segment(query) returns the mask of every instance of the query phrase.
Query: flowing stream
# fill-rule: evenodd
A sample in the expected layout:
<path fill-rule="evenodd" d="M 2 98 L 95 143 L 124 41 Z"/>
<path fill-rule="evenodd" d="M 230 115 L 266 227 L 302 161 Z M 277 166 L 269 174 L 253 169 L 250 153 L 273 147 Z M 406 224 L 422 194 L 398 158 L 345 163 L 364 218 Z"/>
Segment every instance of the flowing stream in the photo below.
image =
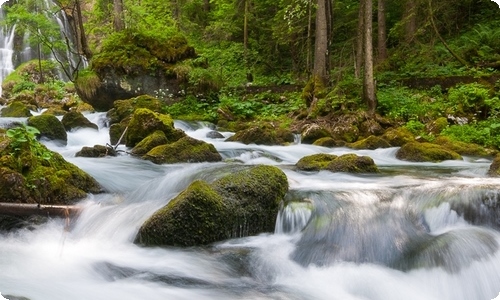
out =
<path fill-rule="evenodd" d="M 83 208 L 83 213 L 71 223 L 71 230 L 65 231 L 65 220 L 53 219 L 47 223 L 15 232 L 0 234 L 0 293 L 34 300 L 191 299 L 246 299 L 433 300 L 487 300 L 495 298 L 500 293 L 500 214 L 498 206 L 500 199 L 500 181 L 486 176 L 491 160 L 467 157 L 462 161 L 449 161 L 441 163 L 410 163 L 395 159 L 396 148 L 356 151 L 345 148 L 326 148 L 309 145 L 271 146 L 246 145 L 205 137 L 211 129 L 207 124 L 175 123 L 191 136 L 214 144 L 226 161 L 218 163 L 156 165 L 124 154 L 117 157 L 97 158 L 77 158 L 73 155 L 83 147 L 108 143 L 108 130 L 103 113 L 86 115 L 89 119 L 100 126 L 99 131 L 84 129 L 68 133 L 68 146 L 46 145 L 96 178 L 108 190 L 106 194 L 90 195 L 79 203 Z M 151 248 L 134 245 L 133 240 L 138 229 L 146 219 L 196 179 L 210 181 L 225 174 L 227 167 L 235 164 L 268 164 L 280 167 L 288 177 L 290 191 L 278 216 L 275 232 L 225 241 L 205 247 L 186 248 L 160 247 Z M 313 173 L 297 172 L 292 166 L 303 156 L 321 152 L 337 154 L 354 153 L 371 156 L 382 171 L 376 175 L 359 175 L 325 172 Z M 233 133 L 223 132 L 226 137 Z"/>

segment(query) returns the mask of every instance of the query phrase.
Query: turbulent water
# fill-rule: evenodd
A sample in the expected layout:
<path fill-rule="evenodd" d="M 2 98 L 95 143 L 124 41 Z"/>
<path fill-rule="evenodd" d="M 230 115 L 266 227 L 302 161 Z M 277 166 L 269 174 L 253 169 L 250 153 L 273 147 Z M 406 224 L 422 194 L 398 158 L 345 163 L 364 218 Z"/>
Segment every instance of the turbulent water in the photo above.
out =
<path fill-rule="evenodd" d="M 108 192 L 100 195 L 90 195 L 79 203 L 84 209 L 78 219 L 71 220 L 71 230 L 65 230 L 65 220 L 54 219 L 37 227 L 0 235 L 0 293 L 7 298 L 24 297 L 34 300 L 188 299 L 320 299 L 359 300 L 444 299 L 483 300 L 495 298 L 500 291 L 500 208 L 500 180 L 485 176 L 491 161 L 467 156 L 464 160 L 439 163 L 409 163 L 395 159 L 397 148 L 357 151 L 345 148 L 326 148 L 309 145 L 271 146 L 246 145 L 205 137 L 211 128 L 205 124 L 175 123 L 191 136 L 214 144 L 227 162 L 166 165 L 155 165 L 123 154 L 117 157 L 99 158 L 75 158 L 74 154 L 84 146 L 107 143 L 109 138 L 103 113 L 86 116 L 101 127 L 98 131 L 87 129 L 69 133 L 68 146 L 46 145 L 96 178 Z M 290 191 L 278 216 L 275 233 L 230 240 L 206 247 L 192 248 L 143 248 L 132 243 L 139 226 L 156 210 L 161 207 L 196 179 L 211 181 L 224 174 L 229 164 L 270 164 L 282 168 L 288 178 Z M 325 172 L 313 173 L 297 172 L 293 166 L 302 156 L 321 152 L 337 154 L 354 153 L 371 156 L 382 171 L 376 175 L 357 175 Z M 223 132 L 226 137 L 233 133 Z"/>

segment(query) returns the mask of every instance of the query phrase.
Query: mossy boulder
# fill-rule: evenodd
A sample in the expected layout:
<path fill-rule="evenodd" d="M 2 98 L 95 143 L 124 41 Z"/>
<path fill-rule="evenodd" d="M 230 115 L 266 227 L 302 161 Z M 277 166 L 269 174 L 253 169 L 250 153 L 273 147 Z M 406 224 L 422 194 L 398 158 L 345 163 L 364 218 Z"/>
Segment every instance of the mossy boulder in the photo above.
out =
<path fill-rule="evenodd" d="M 116 156 L 117 154 L 116 150 L 113 148 L 109 146 L 99 145 L 95 145 L 92 147 L 84 146 L 83 148 L 74 155 L 77 157 L 93 157 L 93 158 L 109 156 Z"/>
<path fill-rule="evenodd" d="M 448 137 L 442 136 L 438 136 L 434 141 L 434 143 L 442 146 L 448 149 L 456 152 L 461 155 L 480 156 L 487 156 L 491 154 L 483 147 L 476 144 L 471 143 L 467 143 L 459 141 L 453 141 Z"/>
<path fill-rule="evenodd" d="M 378 169 L 373 160 L 367 156 L 359 156 L 355 154 L 346 154 L 339 156 L 321 153 L 322 154 L 315 154 L 303 157 L 296 163 L 296 167 L 300 170 L 307 171 L 313 171 L 328 170 L 332 172 L 361 173 L 377 173 Z"/>
<path fill-rule="evenodd" d="M 315 154 L 302 157 L 296 164 L 296 166 L 299 170 L 308 171 L 317 171 L 326 169 L 329 164 L 338 157 L 337 155 L 322 153 L 318 153 L 320 154 Z"/>
<path fill-rule="evenodd" d="M 411 142 L 404 145 L 397 151 L 396 156 L 399 159 L 408 161 L 419 162 L 440 162 L 446 160 L 461 160 L 462 158 L 459 154 L 442 146 L 426 142 L 422 143 L 415 142 Z"/>
<path fill-rule="evenodd" d="M 339 124 L 333 128 L 332 133 L 332 137 L 337 140 L 341 140 L 346 142 L 349 143 L 355 142 L 360 136 L 360 132 L 358 127 L 354 124 Z"/>
<path fill-rule="evenodd" d="M 372 158 L 368 156 L 359 156 L 355 154 L 344 154 L 334 159 L 331 163 L 327 165 L 326 169 L 332 172 L 359 173 L 376 173 L 379 171 Z"/>
<path fill-rule="evenodd" d="M 349 147 L 353 149 L 368 149 L 372 150 L 380 148 L 388 148 L 392 146 L 384 139 L 380 137 L 372 135 L 366 138 L 347 145 Z"/>
<path fill-rule="evenodd" d="M 170 142 L 176 141 L 185 136 L 186 136 L 184 132 L 175 128 L 173 120 L 169 115 L 161 114 L 157 113 L 145 108 L 140 108 L 135 110 L 128 125 L 128 130 L 126 134 L 126 146 L 133 147 L 149 135 L 158 130 L 163 131 Z"/>
<path fill-rule="evenodd" d="M 80 112 L 74 111 L 70 111 L 63 116 L 61 121 L 66 131 L 69 131 L 82 128 L 89 128 L 93 129 L 98 130 L 98 125 L 95 124 L 91 122 Z"/>
<path fill-rule="evenodd" d="M 336 140 L 331 137 L 326 137 L 318 139 L 312 143 L 316 146 L 327 147 L 342 147 L 346 145 L 346 142 L 338 140 Z"/>
<path fill-rule="evenodd" d="M 113 102 L 113 108 L 107 112 L 107 116 L 111 124 L 120 122 L 132 114 L 136 109 L 141 108 L 146 108 L 154 112 L 161 113 L 162 109 L 162 105 L 159 99 L 148 95 L 142 95 L 140 96 L 125 100 L 117 100 Z"/>
<path fill-rule="evenodd" d="M 188 162 L 192 163 L 197 162 L 214 162 L 221 161 L 222 158 L 213 145 L 187 136 L 186 136 L 173 143 L 155 147 L 148 152 L 142 157 L 145 159 L 151 161 L 157 164 L 162 164 L 166 163 L 170 164 Z"/>
<path fill-rule="evenodd" d="M 302 128 L 301 133 L 301 143 L 306 144 L 312 144 L 317 140 L 321 138 L 330 137 L 332 137 L 331 133 L 325 128 L 317 124 L 307 124 Z"/>
<path fill-rule="evenodd" d="M 255 126 L 236 132 L 236 134 L 225 140 L 228 141 L 233 141 L 240 142 L 246 144 L 271 145 L 282 145 L 294 142 L 294 134 L 290 131 L 278 128 L 275 128 L 271 125 L 266 124 L 261 126 Z"/>
<path fill-rule="evenodd" d="M 30 109 L 23 103 L 19 101 L 15 101 L 10 104 L 2 109 L 0 115 L 3 117 L 28 117 L 32 116 Z"/>
<path fill-rule="evenodd" d="M 88 193 L 98 193 L 102 191 L 100 185 L 90 176 L 74 165 L 66 161 L 60 154 L 50 151 L 43 145 L 36 141 L 29 143 L 23 143 L 15 146 L 17 150 L 13 150 L 13 141 L 9 138 L 0 136 L 0 187 L 0 202 L 27 203 L 52 204 L 69 204 L 86 197 Z M 50 154 L 49 158 L 41 156 L 38 151 L 33 151 L 34 148 Z"/>
<path fill-rule="evenodd" d="M 158 146 L 167 144 L 168 140 L 163 131 L 158 130 L 154 132 L 145 138 L 134 147 L 131 151 L 131 153 L 135 155 L 142 156 L 144 155 L 154 148 Z"/>
<path fill-rule="evenodd" d="M 488 175 L 492 176 L 493 177 L 500 177 L 500 154 L 497 154 L 494 159 L 488 171 Z"/>
<path fill-rule="evenodd" d="M 126 136 L 125 138 L 124 132 L 126 135 L 126 130 L 128 131 L 127 125 L 128 127 L 129 118 L 128 120 L 117 123 L 110 125 L 109 132 L 110 140 L 110 144 L 115 145 L 119 142 L 124 145 L 126 141 Z M 123 139 L 122 137 L 123 134 Z M 119 139 L 122 138 L 121 140 Z"/>
<path fill-rule="evenodd" d="M 441 117 L 437 119 L 430 122 L 425 125 L 426 131 L 430 134 L 434 135 L 438 135 L 449 125 L 448 122 L 447 118 L 443 117 Z"/>
<path fill-rule="evenodd" d="M 397 127 L 399 128 L 391 128 L 386 131 L 381 137 L 388 142 L 391 146 L 395 147 L 399 147 L 409 142 L 413 142 L 415 141 L 415 137 L 407 128 L 401 127 Z"/>
<path fill-rule="evenodd" d="M 362 136 L 370 136 L 374 135 L 377 136 L 383 134 L 384 130 L 384 129 L 378 121 L 372 118 L 370 118 L 360 123 L 358 127 L 359 127 L 359 131 Z"/>
<path fill-rule="evenodd" d="M 199 180 L 194 182 L 164 207 L 156 212 L 142 225 L 136 238 L 136 243 L 152 246 L 168 245 L 188 247 L 208 244 L 231 238 L 254 235 L 264 232 L 273 232 L 279 207 L 288 190 L 288 184 L 286 176 L 279 168 L 272 166 L 254 166 L 233 173 L 217 180 L 211 184 Z"/>
<path fill-rule="evenodd" d="M 54 140 L 59 142 L 65 145 L 67 142 L 67 133 L 62 123 L 56 116 L 48 114 L 44 114 L 28 118 L 27 123 L 30 126 L 37 128 L 40 132 L 40 138 L 46 138 L 50 140 Z"/>

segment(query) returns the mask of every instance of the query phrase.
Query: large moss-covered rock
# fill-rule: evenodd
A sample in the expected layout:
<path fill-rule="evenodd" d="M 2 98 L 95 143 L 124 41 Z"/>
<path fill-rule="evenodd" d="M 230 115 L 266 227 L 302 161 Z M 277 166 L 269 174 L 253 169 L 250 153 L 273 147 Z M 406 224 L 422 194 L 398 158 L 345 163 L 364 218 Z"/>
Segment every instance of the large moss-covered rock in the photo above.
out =
<path fill-rule="evenodd" d="M 31 112 L 25 104 L 19 101 L 15 101 L 10 104 L 2 109 L 0 115 L 3 117 L 28 117 L 32 116 Z"/>
<path fill-rule="evenodd" d="M 379 171 L 373 160 L 367 156 L 359 156 L 355 154 L 346 154 L 339 156 L 321 153 L 322 154 L 315 154 L 306 156 L 302 158 L 296 163 L 296 167 L 300 170 L 307 171 L 313 171 L 328 170 L 332 172 L 361 173 L 375 173 Z"/>
<path fill-rule="evenodd" d="M 288 189 L 288 184 L 286 176 L 280 169 L 272 166 L 255 166 L 247 169 L 241 170 L 221 178 L 211 184 L 201 181 L 194 182 L 164 207 L 156 212 L 142 225 L 136 238 L 136 242 L 147 245 L 197 246 L 224 240 L 229 238 L 249 236 L 265 232 L 273 232 L 279 207 Z"/>
<path fill-rule="evenodd" d="M 318 139 L 312 143 L 316 146 L 327 147 L 342 147 L 346 145 L 346 141 L 336 140 L 330 137 L 326 137 Z"/>
<path fill-rule="evenodd" d="M 27 124 L 36 128 L 40 131 L 40 137 L 46 138 L 51 140 L 55 140 L 65 145 L 67 142 L 67 133 L 62 123 L 56 116 L 48 114 L 41 114 L 43 115 L 33 116 L 27 119 Z"/>
<path fill-rule="evenodd" d="M 77 157 L 94 157 L 92 158 L 111 156 L 116 156 L 117 154 L 116 150 L 113 147 L 101 145 L 95 145 L 92 147 L 84 146 L 83 148 L 74 155 Z"/>
<path fill-rule="evenodd" d="M 348 147 L 355 149 L 368 149 L 372 150 L 380 148 L 388 148 L 392 146 L 387 141 L 380 137 L 372 135 L 364 139 L 355 142 L 350 144 L 348 144 Z"/>
<path fill-rule="evenodd" d="M 389 142 L 390 145 L 394 147 L 399 147 L 409 142 L 411 142 L 415 141 L 415 136 L 407 129 L 403 127 L 399 127 L 397 128 L 392 128 L 387 130 L 382 136 L 383 139 Z"/>
<path fill-rule="evenodd" d="M 281 145 L 290 143 L 294 142 L 294 134 L 290 131 L 279 128 L 275 128 L 270 125 L 264 125 L 262 126 L 256 126 L 236 132 L 237 133 L 226 140 L 227 141 L 235 141 L 247 144 L 270 145 Z"/>
<path fill-rule="evenodd" d="M 170 142 L 176 141 L 185 136 L 185 132 L 175 129 L 173 119 L 168 115 L 157 113 L 145 108 L 140 108 L 135 110 L 128 125 L 128 130 L 126 134 L 126 146 L 133 147 L 149 135 L 158 130 L 162 131 Z"/>
<path fill-rule="evenodd" d="M 330 137 L 332 137 L 331 136 L 330 132 L 326 129 L 317 124 L 307 124 L 302 128 L 301 135 L 301 142 L 304 144 L 312 144 L 317 140 L 321 138 Z"/>
<path fill-rule="evenodd" d="M 488 171 L 488 175 L 495 177 L 500 177 L 500 154 L 497 154 L 494 159 Z"/>
<path fill-rule="evenodd" d="M 51 204 L 68 204 L 86 197 L 88 193 L 98 193 L 102 191 L 98 183 L 90 176 L 74 165 L 66 161 L 60 154 L 50 151 L 43 145 L 35 141 L 13 145 L 13 141 L 9 138 L 0 136 L 0 187 L 0 202 L 28 203 Z M 48 157 L 41 154 L 51 153 Z"/>
<path fill-rule="evenodd" d="M 322 153 L 318 153 L 320 154 L 315 154 L 302 157 L 296 164 L 296 166 L 299 170 L 308 171 L 317 171 L 326 169 L 329 164 L 338 157 L 337 155 Z"/>
<path fill-rule="evenodd" d="M 169 164 L 187 162 L 214 162 L 221 161 L 222 158 L 213 145 L 187 136 L 171 144 L 162 145 L 155 147 L 145 154 L 143 158 L 158 164 L 169 163 Z"/>
<path fill-rule="evenodd" d="M 159 130 L 154 132 L 145 138 L 140 142 L 131 150 L 132 154 L 140 156 L 144 155 L 154 148 L 158 146 L 167 144 L 168 143 L 168 139 L 166 137 L 164 132 Z"/>
<path fill-rule="evenodd" d="M 407 143 L 400 148 L 396 154 L 396 158 L 403 160 L 417 162 L 440 162 L 446 160 L 461 160 L 462 158 L 459 154 L 442 146 L 429 143 L 425 143 L 411 142 Z"/>
<path fill-rule="evenodd" d="M 98 130 L 98 125 L 95 124 L 91 122 L 80 112 L 74 111 L 70 111 L 63 116 L 61 121 L 66 131 L 70 131 L 76 129 L 85 128 L 89 128 L 93 129 Z"/>
<path fill-rule="evenodd" d="M 461 155 L 482 156 L 486 156 L 490 154 L 485 148 L 473 143 L 467 143 L 459 141 L 454 141 L 449 138 L 444 136 L 441 136 L 435 139 L 434 143 L 442 146 L 448 149 L 456 152 Z"/>
<path fill-rule="evenodd" d="M 146 108 L 150 110 L 155 112 L 160 113 L 162 109 L 162 105 L 159 99 L 148 95 L 142 95 L 140 96 L 125 100 L 120 100 L 114 101 L 112 110 L 111 108 L 107 113 L 107 116 L 111 124 L 120 122 L 129 116 L 138 108 Z"/>

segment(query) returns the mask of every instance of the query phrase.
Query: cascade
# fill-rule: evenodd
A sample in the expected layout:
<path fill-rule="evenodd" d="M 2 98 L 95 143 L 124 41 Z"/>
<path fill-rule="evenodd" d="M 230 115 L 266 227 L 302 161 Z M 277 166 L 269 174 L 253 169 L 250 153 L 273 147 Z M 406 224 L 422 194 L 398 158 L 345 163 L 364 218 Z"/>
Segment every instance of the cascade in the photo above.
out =
<path fill-rule="evenodd" d="M 6 76 L 14 70 L 13 61 L 12 62 L 13 56 L 13 44 L 14 38 L 15 26 L 13 27 L 2 26 L 0 29 L 0 97 L 2 92 L 1 84 Z M 4 19 L 4 12 L 1 6 L 0 9 L 0 19 Z"/>

